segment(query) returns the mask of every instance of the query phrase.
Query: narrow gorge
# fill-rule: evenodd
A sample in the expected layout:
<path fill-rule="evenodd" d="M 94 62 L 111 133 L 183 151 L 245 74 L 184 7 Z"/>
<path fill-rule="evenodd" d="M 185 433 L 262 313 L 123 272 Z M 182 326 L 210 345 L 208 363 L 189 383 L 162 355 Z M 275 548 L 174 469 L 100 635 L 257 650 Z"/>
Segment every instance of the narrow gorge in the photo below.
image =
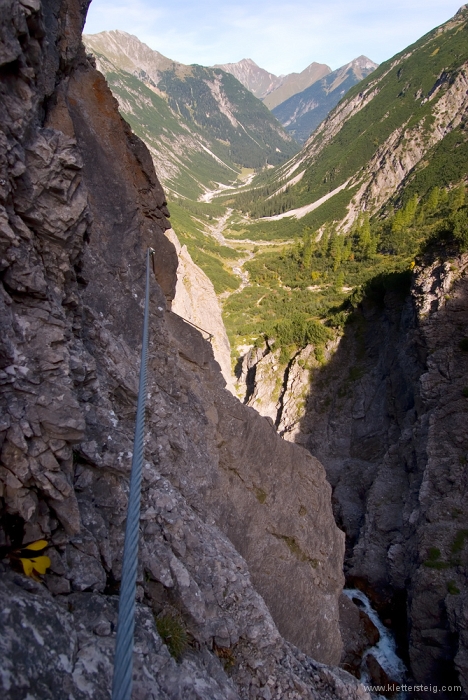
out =
<path fill-rule="evenodd" d="M 466 512 L 467 399 L 466 380 L 468 369 L 466 338 L 468 324 L 467 281 L 468 254 L 454 255 L 444 262 L 439 250 L 429 252 L 414 270 L 411 288 L 382 287 L 360 303 L 338 344 L 332 341 L 327 348 L 327 362 L 323 365 L 316 360 L 313 344 L 307 346 L 285 367 L 283 383 L 278 383 L 279 353 L 265 346 L 246 354 L 243 368 L 246 385 L 246 402 L 273 420 L 285 439 L 304 446 L 324 464 L 332 490 L 335 520 L 346 535 L 345 573 L 348 584 L 365 591 L 387 624 L 395 630 L 401 654 L 419 682 L 439 686 L 466 685 L 468 671 L 466 649 L 466 539 L 468 531 Z"/>

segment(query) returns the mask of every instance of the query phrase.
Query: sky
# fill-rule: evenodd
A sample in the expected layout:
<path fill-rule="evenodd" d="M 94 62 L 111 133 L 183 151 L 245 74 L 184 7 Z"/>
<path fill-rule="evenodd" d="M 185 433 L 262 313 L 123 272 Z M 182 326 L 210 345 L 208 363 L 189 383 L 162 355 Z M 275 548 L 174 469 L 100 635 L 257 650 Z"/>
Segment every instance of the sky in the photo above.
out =
<path fill-rule="evenodd" d="M 85 29 L 90 34 L 113 29 L 119 29 L 135 35 L 142 41 L 169 58 L 187 64 L 211 65 L 238 61 L 250 57 L 261 67 L 277 75 L 301 71 L 312 62 L 326 63 L 334 70 L 363 54 L 380 64 L 432 29 L 452 17 L 462 4 L 462 0 L 326 0 L 297 0 L 290 2 L 275 0 L 162 0 L 92 0 Z"/>

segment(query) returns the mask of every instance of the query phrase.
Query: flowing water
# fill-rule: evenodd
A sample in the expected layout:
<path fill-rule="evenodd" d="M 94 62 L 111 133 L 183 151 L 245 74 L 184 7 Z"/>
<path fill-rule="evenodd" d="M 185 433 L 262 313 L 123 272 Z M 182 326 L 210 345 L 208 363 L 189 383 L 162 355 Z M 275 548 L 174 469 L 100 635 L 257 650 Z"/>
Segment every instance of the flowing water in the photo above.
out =
<path fill-rule="evenodd" d="M 365 662 L 367 655 L 372 654 L 391 680 L 400 685 L 405 683 L 408 673 L 406 668 L 402 660 L 398 655 L 396 649 L 396 643 L 392 632 L 384 626 L 378 615 L 371 605 L 369 600 L 365 594 L 356 589 L 344 589 L 343 593 L 362 609 L 368 616 L 377 628 L 380 634 L 380 638 L 377 644 L 366 651 L 363 657 L 361 668 L 361 683 L 366 686 L 374 684 L 369 675 Z M 395 695 L 398 700 L 405 700 L 407 694 L 402 692 Z M 376 693 L 372 693 L 373 697 L 378 698 L 384 697 Z"/>

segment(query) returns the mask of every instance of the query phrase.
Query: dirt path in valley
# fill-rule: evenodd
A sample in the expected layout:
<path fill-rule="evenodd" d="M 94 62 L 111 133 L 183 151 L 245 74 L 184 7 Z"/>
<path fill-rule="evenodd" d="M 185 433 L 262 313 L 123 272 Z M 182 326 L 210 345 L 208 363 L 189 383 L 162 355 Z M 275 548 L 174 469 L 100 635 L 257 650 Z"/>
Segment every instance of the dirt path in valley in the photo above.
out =
<path fill-rule="evenodd" d="M 233 208 L 227 208 L 225 213 L 211 225 L 205 224 L 205 233 L 215 239 L 220 245 L 225 246 L 237 251 L 236 244 L 251 246 L 258 247 L 256 248 L 278 245 L 273 242 L 265 241 L 255 241 L 248 239 L 238 239 L 226 238 L 223 233 L 233 212 Z M 248 251 L 238 251 L 240 255 L 239 259 L 227 261 L 225 264 L 231 268 L 233 274 L 237 276 L 240 280 L 240 285 L 235 291 L 226 291 L 220 294 L 218 298 L 223 302 L 231 295 L 239 293 L 250 284 L 249 273 L 244 269 L 244 265 L 255 257 L 255 253 L 252 249 Z M 229 190 L 234 190 L 238 187 L 222 185 L 219 189 L 213 190 L 209 190 L 199 197 L 199 201 L 207 202 L 211 202 L 214 196 L 225 192 Z M 253 174 L 248 176 L 242 185 L 250 184 L 254 176 Z M 293 241 L 281 241 L 281 245 L 293 244 Z"/>

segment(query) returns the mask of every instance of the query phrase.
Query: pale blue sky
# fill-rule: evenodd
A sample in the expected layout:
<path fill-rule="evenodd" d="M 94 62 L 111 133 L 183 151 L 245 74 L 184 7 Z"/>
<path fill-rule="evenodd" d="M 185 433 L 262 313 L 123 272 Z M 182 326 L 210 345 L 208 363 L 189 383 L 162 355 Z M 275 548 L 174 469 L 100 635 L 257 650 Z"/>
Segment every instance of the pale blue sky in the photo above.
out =
<path fill-rule="evenodd" d="M 152 48 L 170 58 L 183 63 L 208 65 L 238 61 L 243 58 L 252 58 L 258 65 L 278 75 L 302 70 L 313 61 L 329 64 L 333 70 L 362 54 L 379 63 L 391 57 L 431 29 L 452 17 L 462 4 L 460 0 L 314 0 L 295 0 L 288 2 L 273 0 L 208 0 L 201 2 L 185 0 L 92 0 L 84 32 L 91 33 L 114 29 L 121 29 L 137 36 Z"/>

